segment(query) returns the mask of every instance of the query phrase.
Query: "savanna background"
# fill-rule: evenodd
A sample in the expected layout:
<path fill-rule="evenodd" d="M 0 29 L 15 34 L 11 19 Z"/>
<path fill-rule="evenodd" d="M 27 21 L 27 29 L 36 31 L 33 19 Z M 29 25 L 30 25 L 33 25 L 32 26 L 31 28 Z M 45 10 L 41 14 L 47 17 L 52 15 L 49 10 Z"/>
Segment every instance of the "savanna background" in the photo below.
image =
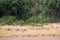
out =
<path fill-rule="evenodd" d="M 34 37 L 37 36 L 45 36 L 43 35 L 48 36 L 60 36 L 60 0 L 0 0 L 0 37 L 14 37 L 23 36 L 21 37 L 31 36 L 29 37 L 34 36 Z M 35 25 L 37 23 L 42 23 L 43 25 L 43 27 L 39 27 Z"/>

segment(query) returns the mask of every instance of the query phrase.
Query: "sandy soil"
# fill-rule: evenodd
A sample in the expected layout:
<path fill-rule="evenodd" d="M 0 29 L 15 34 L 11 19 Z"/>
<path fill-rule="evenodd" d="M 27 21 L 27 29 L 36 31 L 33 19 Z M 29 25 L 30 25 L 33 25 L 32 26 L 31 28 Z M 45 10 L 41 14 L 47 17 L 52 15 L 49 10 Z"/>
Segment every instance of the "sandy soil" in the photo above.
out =
<path fill-rule="evenodd" d="M 9 25 L 11 26 L 6 25 L 4 26 L 0 26 L 0 38 L 3 37 L 34 37 L 47 36 L 60 36 L 60 23 L 55 24 L 54 22 L 53 24 L 51 23 L 49 24 L 45 24 L 44 27 L 40 27 L 28 26 L 15 26 Z"/>
<path fill-rule="evenodd" d="M 14 37 L 6 38 L 0 38 L 0 40 L 60 40 L 60 36 L 43 36 L 41 37 L 18 37 L 12 38 Z"/>

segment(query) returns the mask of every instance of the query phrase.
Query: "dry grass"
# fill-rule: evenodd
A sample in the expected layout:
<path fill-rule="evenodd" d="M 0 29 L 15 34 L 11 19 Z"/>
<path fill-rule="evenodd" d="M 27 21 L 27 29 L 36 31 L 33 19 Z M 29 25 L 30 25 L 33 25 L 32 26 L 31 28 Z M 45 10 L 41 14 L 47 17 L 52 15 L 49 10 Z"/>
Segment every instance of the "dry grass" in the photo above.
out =
<path fill-rule="evenodd" d="M 49 25 L 44 25 L 44 27 L 40 27 L 28 26 L 6 26 L 8 25 L 4 26 L 0 26 L 0 37 L 27 37 L 25 36 L 30 37 L 43 36 L 60 36 L 60 25 L 58 24 L 47 24 Z"/>

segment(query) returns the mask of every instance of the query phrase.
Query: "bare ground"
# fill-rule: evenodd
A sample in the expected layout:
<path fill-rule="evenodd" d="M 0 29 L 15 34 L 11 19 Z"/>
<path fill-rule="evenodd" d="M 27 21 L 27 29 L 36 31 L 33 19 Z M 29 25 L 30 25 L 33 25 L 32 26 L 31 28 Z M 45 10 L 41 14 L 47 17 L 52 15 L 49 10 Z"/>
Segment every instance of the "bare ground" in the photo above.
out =
<path fill-rule="evenodd" d="M 60 40 L 60 36 L 42 36 L 40 37 L 13 37 L 15 38 L 11 37 L 5 38 L 0 38 L 0 40 Z"/>

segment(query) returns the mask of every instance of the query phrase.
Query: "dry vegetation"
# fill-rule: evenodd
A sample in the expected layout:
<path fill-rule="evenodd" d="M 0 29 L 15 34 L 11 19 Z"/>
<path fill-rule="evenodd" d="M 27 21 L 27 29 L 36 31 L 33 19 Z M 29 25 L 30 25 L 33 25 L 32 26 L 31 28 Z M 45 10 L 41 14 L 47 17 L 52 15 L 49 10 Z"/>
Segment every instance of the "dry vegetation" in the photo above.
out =
<path fill-rule="evenodd" d="M 44 25 L 44 27 L 40 27 L 28 26 L 13 26 L 9 25 L 11 26 L 6 25 L 4 26 L 0 26 L 0 37 L 27 37 L 25 36 L 30 37 L 43 36 L 60 36 L 60 24 L 59 23 L 55 24 L 51 24 L 53 23 Z"/>

